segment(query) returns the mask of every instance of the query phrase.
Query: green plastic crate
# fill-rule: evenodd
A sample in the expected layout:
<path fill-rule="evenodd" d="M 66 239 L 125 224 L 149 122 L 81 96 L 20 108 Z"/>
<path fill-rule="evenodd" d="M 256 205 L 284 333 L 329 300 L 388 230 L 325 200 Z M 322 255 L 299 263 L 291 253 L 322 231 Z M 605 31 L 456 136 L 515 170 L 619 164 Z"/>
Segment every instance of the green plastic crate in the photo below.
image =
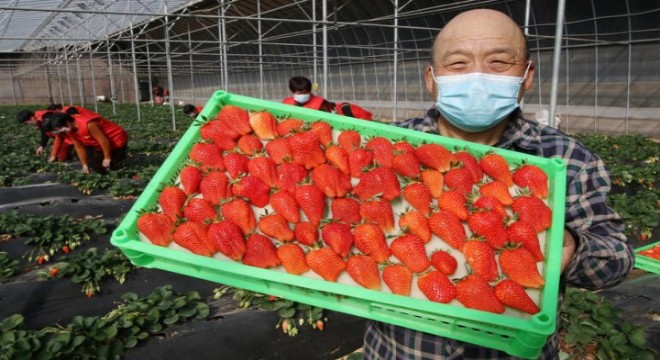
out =
<path fill-rule="evenodd" d="M 454 305 L 437 303 L 422 299 L 401 296 L 390 293 L 303 276 L 292 275 L 282 271 L 252 267 L 232 261 L 200 256 L 175 249 L 156 246 L 140 239 L 136 223 L 140 210 L 155 207 L 160 184 L 172 180 L 186 159 L 192 146 L 199 138 L 199 127 L 194 124 L 188 129 L 111 237 L 111 243 L 120 249 L 137 266 L 160 269 L 227 285 L 267 294 L 413 329 L 501 350 L 513 355 L 528 358 L 537 358 L 549 335 L 555 333 L 556 325 L 561 251 L 563 236 L 566 165 L 562 159 L 547 159 L 397 127 L 381 123 L 361 120 L 284 104 L 217 91 L 206 104 L 199 118 L 213 118 L 224 105 L 234 105 L 249 110 L 268 110 L 276 116 L 288 115 L 309 122 L 323 120 L 331 124 L 335 130 L 356 129 L 364 136 L 383 136 L 393 139 L 404 139 L 415 145 L 424 142 L 440 143 L 451 150 L 468 148 L 470 152 L 479 155 L 493 150 L 513 162 L 525 161 L 543 168 L 548 175 L 550 184 L 548 203 L 553 211 L 552 225 L 545 240 L 543 274 L 545 285 L 538 294 L 540 312 L 532 316 L 515 316 L 483 312 Z"/>
<path fill-rule="evenodd" d="M 641 269 L 657 274 L 660 274 L 660 260 L 653 259 L 647 256 L 639 255 L 640 252 L 650 249 L 656 246 L 660 245 L 660 241 L 659 241 L 652 244 L 639 248 L 635 250 L 636 254 L 635 259 L 635 267 Z"/>

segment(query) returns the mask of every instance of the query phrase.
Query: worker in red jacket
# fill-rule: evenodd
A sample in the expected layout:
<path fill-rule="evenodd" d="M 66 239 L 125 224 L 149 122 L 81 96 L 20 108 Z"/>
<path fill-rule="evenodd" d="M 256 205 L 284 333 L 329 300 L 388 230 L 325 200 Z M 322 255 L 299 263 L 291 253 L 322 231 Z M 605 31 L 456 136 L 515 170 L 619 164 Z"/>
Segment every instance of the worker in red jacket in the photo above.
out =
<path fill-rule="evenodd" d="M 56 135 L 43 129 L 43 125 L 44 117 L 47 117 L 56 112 L 52 110 L 39 110 L 35 111 L 29 110 L 22 110 L 17 115 L 17 119 L 21 124 L 32 125 L 36 126 L 40 133 L 39 145 L 34 153 L 38 156 L 42 156 L 50 138 L 56 138 Z M 70 160 L 73 147 L 73 145 L 70 141 L 66 140 L 59 148 L 58 152 L 55 155 L 55 160 L 62 161 Z"/>
<path fill-rule="evenodd" d="M 203 108 L 204 107 L 197 106 L 190 104 L 185 104 L 182 109 L 185 114 L 191 117 L 195 117 L 195 118 L 202 112 Z"/>
<path fill-rule="evenodd" d="M 372 113 L 365 109 L 355 104 L 350 103 L 346 102 L 340 102 L 338 103 L 330 102 L 331 111 L 339 115 L 351 117 L 364 120 L 372 120 Z"/>
<path fill-rule="evenodd" d="M 329 102 L 322 97 L 312 94 L 312 83 L 308 78 L 301 76 L 294 76 L 289 81 L 289 88 L 293 96 L 285 98 L 282 102 L 285 104 L 299 106 L 315 110 L 330 111 Z"/>
<path fill-rule="evenodd" d="M 44 124 L 45 130 L 55 133 L 57 137 L 53 146 L 53 151 L 49 160 L 52 161 L 60 146 L 66 139 L 71 141 L 81 162 L 83 173 L 89 173 L 90 166 L 96 171 L 102 173 L 119 168 L 127 153 L 128 134 L 121 126 L 105 118 L 88 114 L 81 114 L 71 115 L 64 113 L 54 113 Z"/>

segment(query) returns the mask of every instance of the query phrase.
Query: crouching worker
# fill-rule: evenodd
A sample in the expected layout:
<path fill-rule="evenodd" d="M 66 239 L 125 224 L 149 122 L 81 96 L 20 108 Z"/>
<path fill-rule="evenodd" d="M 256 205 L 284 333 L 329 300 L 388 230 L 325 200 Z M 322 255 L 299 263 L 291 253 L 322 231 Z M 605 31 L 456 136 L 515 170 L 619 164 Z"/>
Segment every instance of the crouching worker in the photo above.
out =
<path fill-rule="evenodd" d="M 45 131 L 43 127 L 44 119 L 53 114 L 55 111 L 45 110 L 32 111 L 30 110 L 22 110 L 17 115 L 17 119 L 21 124 L 28 125 L 32 125 L 36 126 L 40 133 L 39 145 L 34 153 L 38 156 L 42 156 L 50 138 L 56 139 L 56 135 L 50 132 Z M 58 152 L 56 152 L 53 160 L 64 161 L 70 160 L 73 147 L 72 143 L 66 139 L 59 148 Z"/>
<path fill-rule="evenodd" d="M 372 120 L 373 116 L 371 112 L 355 104 L 344 102 L 336 103 L 329 101 L 330 111 L 339 115 L 351 117 L 364 120 Z"/>
<path fill-rule="evenodd" d="M 196 118 L 202 111 L 204 107 L 197 106 L 190 104 L 185 104 L 182 109 L 184 113 L 190 117 Z"/>
<path fill-rule="evenodd" d="M 82 166 L 82 172 L 88 174 L 90 168 L 100 173 L 105 173 L 109 170 L 115 170 L 119 168 L 127 153 L 127 145 L 128 135 L 122 127 L 107 119 L 89 115 L 71 115 L 64 113 L 54 113 L 44 124 L 45 130 L 57 134 L 49 162 L 53 160 L 62 143 L 67 139 L 73 144 Z"/>
<path fill-rule="evenodd" d="M 318 110 L 330 112 L 329 103 L 327 100 L 320 96 L 312 94 L 312 82 L 307 78 L 303 76 L 294 76 L 289 81 L 289 89 L 293 95 L 282 100 L 284 104 L 299 106 L 314 110 Z"/>

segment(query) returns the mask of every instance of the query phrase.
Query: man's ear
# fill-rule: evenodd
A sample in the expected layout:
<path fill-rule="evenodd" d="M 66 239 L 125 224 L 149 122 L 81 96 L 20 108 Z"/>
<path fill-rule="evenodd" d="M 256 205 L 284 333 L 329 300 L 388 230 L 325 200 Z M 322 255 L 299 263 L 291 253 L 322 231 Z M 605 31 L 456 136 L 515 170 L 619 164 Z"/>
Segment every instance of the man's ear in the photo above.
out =
<path fill-rule="evenodd" d="M 434 94 L 435 84 L 436 86 L 435 81 L 431 68 L 432 65 L 427 65 L 424 73 L 424 77 L 425 83 L 427 90 L 429 93 Z"/>
<path fill-rule="evenodd" d="M 536 66 L 533 60 L 530 60 L 529 70 L 527 71 L 527 75 L 523 82 L 522 86 L 525 91 L 529 90 L 532 86 L 534 81 Z"/>

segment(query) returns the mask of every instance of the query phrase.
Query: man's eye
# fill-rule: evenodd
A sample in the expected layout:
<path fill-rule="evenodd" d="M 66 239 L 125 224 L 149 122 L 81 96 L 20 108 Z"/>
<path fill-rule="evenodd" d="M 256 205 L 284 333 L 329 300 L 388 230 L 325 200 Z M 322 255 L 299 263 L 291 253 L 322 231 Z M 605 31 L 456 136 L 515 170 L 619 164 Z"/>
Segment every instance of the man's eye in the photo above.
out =
<path fill-rule="evenodd" d="M 490 62 L 489 67 L 490 65 L 491 70 L 498 71 L 504 71 L 510 69 L 513 65 L 512 63 L 499 60 L 495 60 L 495 61 Z"/>
<path fill-rule="evenodd" d="M 452 70 L 459 70 L 463 69 L 468 65 L 464 62 L 460 62 L 456 61 L 458 62 L 452 62 L 445 65 L 446 68 Z"/>

